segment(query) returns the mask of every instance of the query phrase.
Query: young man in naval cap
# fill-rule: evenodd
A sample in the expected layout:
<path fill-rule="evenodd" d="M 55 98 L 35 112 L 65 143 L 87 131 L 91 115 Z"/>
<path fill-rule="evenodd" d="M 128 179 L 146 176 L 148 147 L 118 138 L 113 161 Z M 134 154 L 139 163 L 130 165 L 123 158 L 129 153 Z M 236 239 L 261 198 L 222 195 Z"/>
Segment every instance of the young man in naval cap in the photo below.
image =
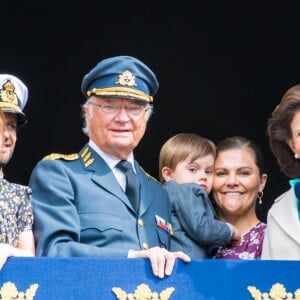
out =
<path fill-rule="evenodd" d="M 3 141 L 0 150 L 0 215 L 1 219 L 0 230 L 0 269 L 8 257 L 15 256 L 33 256 L 35 251 L 32 228 L 33 220 L 33 216 L 31 198 L 31 192 L 30 188 L 9 182 L 4 178 L 3 169 L 10 160 L 13 154 L 17 138 L 17 127 L 26 124 L 26 117 L 23 110 L 28 98 L 28 90 L 24 83 L 18 78 L 9 74 L 0 74 L 0 109 L 4 112 L 5 121 L 3 135 Z"/>
<path fill-rule="evenodd" d="M 190 258 L 182 252 L 168 252 L 172 230 L 170 222 L 170 208 L 167 194 L 159 183 L 143 171 L 134 158 L 133 152 L 145 133 L 147 122 L 152 112 L 153 98 L 159 88 L 155 74 L 140 60 L 129 56 L 118 56 L 102 60 L 87 74 L 83 77 L 81 89 L 87 100 L 83 106 L 84 116 L 84 131 L 90 139 L 78 154 L 64 155 L 52 154 L 40 161 L 34 169 L 29 184 L 32 189 L 35 212 L 35 226 L 34 230 L 37 243 L 37 256 L 75 256 L 149 258 L 154 275 L 160 278 L 171 274 L 176 258 L 189 262 Z"/>
<path fill-rule="evenodd" d="M 0 161 L 0 175 L 3 176 L 3 167 L 5 167 L 10 160 L 12 156 L 14 151 L 17 138 L 17 127 L 22 126 L 27 122 L 26 117 L 23 110 L 27 102 L 28 96 L 28 90 L 24 83 L 18 78 L 12 75 L 8 74 L 0 74 L 0 107 L 4 113 L 6 121 L 5 146 L 5 151 L 1 154 Z"/>

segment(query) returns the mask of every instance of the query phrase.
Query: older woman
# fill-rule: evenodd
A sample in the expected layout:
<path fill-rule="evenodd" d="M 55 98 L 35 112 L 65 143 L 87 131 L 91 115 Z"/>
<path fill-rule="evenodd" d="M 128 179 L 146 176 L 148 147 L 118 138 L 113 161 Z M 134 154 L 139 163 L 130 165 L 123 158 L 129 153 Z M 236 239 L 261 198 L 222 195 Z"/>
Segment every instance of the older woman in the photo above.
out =
<path fill-rule="evenodd" d="M 291 259 L 300 260 L 300 225 L 299 221 L 300 215 L 300 148 L 300 83 L 286 91 L 279 104 L 273 112 L 268 122 L 268 132 L 270 148 L 277 160 L 279 167 L 284 174 L 291 179 L 290 184 L 291 188 L 277 198 L 268 213 L 266 234 L 263 246 L 262 258 L 267 259 Z"/>
<path fill-rule="evenodd" d="M 230 244 L 219 249 L 215 257 L 227 259 L 259 259 L 261 254 L 262 245 L 266 224 L 260 221 L 256 214 L 256 204 L 257 200 L 261 202 L 263 192 L 267 179 L 267 175 L 263 173 L 263 158 L 260 149 L 251 141 L 243 137 L 236 136 L 223 139 L 217 146 L 217 153 L 214 170 L 213 195 L 220 220 L 228 222 L 235 226 L 241 234 L 241 241 L 237 244 Z"/>

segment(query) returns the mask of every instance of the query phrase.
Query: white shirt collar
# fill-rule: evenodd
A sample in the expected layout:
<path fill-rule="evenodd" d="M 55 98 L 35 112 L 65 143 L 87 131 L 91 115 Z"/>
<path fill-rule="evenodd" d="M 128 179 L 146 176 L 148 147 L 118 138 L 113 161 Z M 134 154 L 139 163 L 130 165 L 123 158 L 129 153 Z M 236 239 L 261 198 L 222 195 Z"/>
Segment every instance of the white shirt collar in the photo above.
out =
<path fill-rule="evenodd" d="M 110 155 L 109 155 L 103 151 L 91 140 L 89 140 L 89 145 L 93 150 L 99 154 L 108 165 L 111 169 L 115 169 L 114 168 L 120 160 L 120 159 L 117 158 Z M 134 164 L 134 157 L 132 151 L 127 159 L 132 165 L 135 173 L 136 173 L 135 167 Z"/>

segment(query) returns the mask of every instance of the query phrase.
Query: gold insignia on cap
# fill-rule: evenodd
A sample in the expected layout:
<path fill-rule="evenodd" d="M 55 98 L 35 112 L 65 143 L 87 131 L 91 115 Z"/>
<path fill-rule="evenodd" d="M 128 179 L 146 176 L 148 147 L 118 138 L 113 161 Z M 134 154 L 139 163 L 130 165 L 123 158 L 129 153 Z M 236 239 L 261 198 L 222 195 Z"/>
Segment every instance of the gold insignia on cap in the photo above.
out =
<path fill-rule="evenodd" d="M 15 92 L 15 87 L 11 81 L 9 80 L 7 80 L 3 85 L 1 90 L 0 88 L 0 97 L 2 100 L 2 101 L 11 103 L 17 105 L 18 105 L 18 98 Z"/>
<path fill-rule="evenodd" d="M 78 159 L 78 157 L 79 157 L 77 153 L 65 155 L 66 154 L 53 153 L 51 154 L 50 154 L 44 157 L 43 160 L 51 160 L 62 159 L 67 160 L 69 161 Z"/>
<path fill-rule="evenodd" d="M 116 83 L 124 86 L 128 86 L 132 87 L 133 86 L 137 86 L 136 82 L 135 81 L 135 77 L 129 70 L 125 71 L 121 74 L 119 75 L 119 79 Z"/>

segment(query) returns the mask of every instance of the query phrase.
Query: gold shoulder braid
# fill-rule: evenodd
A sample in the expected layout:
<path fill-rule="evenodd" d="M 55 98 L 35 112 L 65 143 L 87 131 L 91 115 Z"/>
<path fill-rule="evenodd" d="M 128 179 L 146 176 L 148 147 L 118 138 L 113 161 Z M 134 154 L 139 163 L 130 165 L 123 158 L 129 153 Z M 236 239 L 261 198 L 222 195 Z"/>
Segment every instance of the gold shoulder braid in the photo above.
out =
<path fill-rule="evenodd" d="M 51 153 L 53 154 L 50 154 L 44 157 L 43 160 L 52 160 L 61 159 L 69 161 L 75 160 L 79 158 L 79 155 L 77 153 L 69 154 L 65 155 L 67 154 Z"/>
<path fill-rule="evenodd" d="M 139 166 L 143 172 L 147 177 L 152 179 L 160 184 L 161 184 L 157 179 L 148 173 L 139 165 Z"/>

